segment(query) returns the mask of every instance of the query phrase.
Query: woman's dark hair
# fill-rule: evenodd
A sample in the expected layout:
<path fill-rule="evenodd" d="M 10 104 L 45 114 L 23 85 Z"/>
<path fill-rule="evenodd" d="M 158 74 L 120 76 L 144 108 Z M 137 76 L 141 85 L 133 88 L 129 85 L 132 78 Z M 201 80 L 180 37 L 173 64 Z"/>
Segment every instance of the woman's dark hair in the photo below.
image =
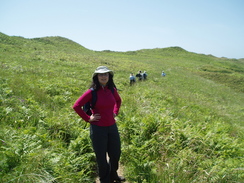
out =
<path fill-rule="evenodd" d="M 96 74 L 92 79 L 92 84 L 91 82 L 90 88 L 92 88 L 96 91 L 100 88 L 100 84 L 98 80 L 98 75 Z M 113 74 L 112 76 L 109 72 L 109 79 L 107 85 L 109 89 L 111 89 L 115 87 L 116 89 L 116 87 L 113 80 Z"/>

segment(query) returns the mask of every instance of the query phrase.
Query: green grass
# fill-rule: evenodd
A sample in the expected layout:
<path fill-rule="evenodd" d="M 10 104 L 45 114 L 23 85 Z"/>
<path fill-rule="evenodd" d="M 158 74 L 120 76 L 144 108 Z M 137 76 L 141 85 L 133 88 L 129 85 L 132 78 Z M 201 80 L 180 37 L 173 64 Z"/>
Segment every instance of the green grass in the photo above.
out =
<path fill-rule="evenodd" d="M 96 176 L 96 167 L 94 155 L 89 137 L 89 126 L 74 113 L 72 106 L 75 101 L 89 86 L 94 69 L 100 65 L 106 65 L 115 72 L 115 81 L 123 101 L 120 113 L 117 119 L 122 141 L 122 153 L 121 162 L 124 167 L 124 175 L 129 182 L 147 183 L 164 182 L 242 182 L 244 175 L 243 151 L 244 147 L 244 83 L 244 59 L 237 59 L 217 58 L 212 56 L 193 53 L 178 47 L 139 50 L 127 52 L 101 51 L 91 51 L 70 40 L 60 37 L 50 37 L 30 39 L 19 37 L 11 37 L 0 33 L 0 124 L 0 182 L 57 182 L 62 183 L 69 182 L 92 182 Z M 136 73 L 140 70 L 148 72 L 148 80 L 129 86 L 129 73 Z M 167 77 L 160 77 L 163 70 L 167 73 Z"/>

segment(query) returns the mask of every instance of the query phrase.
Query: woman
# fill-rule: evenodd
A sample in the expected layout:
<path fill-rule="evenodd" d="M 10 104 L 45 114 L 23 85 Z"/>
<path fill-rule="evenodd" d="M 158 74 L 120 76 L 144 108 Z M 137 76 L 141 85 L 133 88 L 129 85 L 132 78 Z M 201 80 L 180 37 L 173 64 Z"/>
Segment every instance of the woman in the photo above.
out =
<path fill-rule="evenodd" d="M 117 91 L 114 86 L 113 77 L 113 71 L 108 69 L 106 66 L 99 66 L 95 71 L 92 78 L 92 83 L 90 88 L 75 102 L 73 108 L 80 117 L 85 121 L 90 123 L 90 135 L 95 153 L 98 166 L 99 178 L 101 183 L 107 183 L 120 182 L 126 180 L 122 177 L 118 176 L 117 172 L 118 168 L 121 151 L 120 137 L 118 131 L 117 124 L 116 126 L 115 116 L 117 116 L 121 105 L 121 99 Z M 90 116 L 85 113 L 82 109 L 85 103 L 92 101 L 92 89 L 96 92 L 97 97 L 96 102 L 92 110 L 92 115 Z M 109 158 L 109 162 L 107 162 L 107 155 Z"/>

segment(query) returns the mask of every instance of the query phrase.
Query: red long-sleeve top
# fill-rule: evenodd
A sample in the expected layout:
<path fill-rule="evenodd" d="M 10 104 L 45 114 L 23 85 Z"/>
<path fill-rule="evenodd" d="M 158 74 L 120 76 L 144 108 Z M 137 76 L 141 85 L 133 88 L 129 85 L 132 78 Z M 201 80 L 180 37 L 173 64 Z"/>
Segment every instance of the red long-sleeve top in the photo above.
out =
<path fill-rule="evenodd" d="M 99 121 L 89 122 L 92 124 L 100 126 L 110 126 L 114 124 L 116 122 L 114 118 L 114 114 L 118 115 L 122 100 L 121 99 L 116 89 L 114 89 L 114 93 L 107 87 L 100 87 L 98 91 L 96 91 L 97 93 L 97 100 L 95 105 L 93 109 L 92 110 L 92 114 L 100 113 L 101 118 Z M 82 96 L 78 98 L 78 100 L 74 103 L 73 108 L 76 112 L 84 121 L 88 122 L 90 118 L 90 116 L 85 113 L 82 108 L 82 106 L 86 103 L 90 101 L 91 103 L 92 99 L 92 89 L 88 89 Z"/>

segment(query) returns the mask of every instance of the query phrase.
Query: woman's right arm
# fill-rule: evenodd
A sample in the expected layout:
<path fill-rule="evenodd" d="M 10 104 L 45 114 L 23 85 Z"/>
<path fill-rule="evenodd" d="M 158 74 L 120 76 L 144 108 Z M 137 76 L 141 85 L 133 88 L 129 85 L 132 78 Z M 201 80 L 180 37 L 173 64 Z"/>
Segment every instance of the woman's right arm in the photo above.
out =
<path fill-rule="evenodd" d="M 73 108 L 75 111 L 84 121 L 89 122 L 90 118 L 90 116 L 85 113 L 82 108 L 87 102 L 91 101 L 92 95 L 91 91 L 90 89 L 86 91 L 82 96 L 77 99 L 73 106 Z"/>

